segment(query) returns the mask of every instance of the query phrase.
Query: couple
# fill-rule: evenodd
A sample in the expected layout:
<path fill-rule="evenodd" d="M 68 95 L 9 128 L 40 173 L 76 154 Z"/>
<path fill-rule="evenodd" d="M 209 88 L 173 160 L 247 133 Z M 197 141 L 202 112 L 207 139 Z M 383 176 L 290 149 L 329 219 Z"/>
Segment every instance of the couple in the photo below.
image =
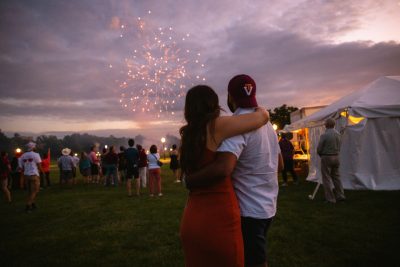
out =
<path fill-rule="evenodd" d="M 190 192 L 183 216 L 180 231 L 185 258 L 185 265 L 189 267 L 197 266 L 202 267 L 267 266 L 265 253 L 266 233 L 276 210 L 278 187 L 277 173 L 278 169 L 278 161 L 281 165 L 280 150 L 276 134 L 271 125 L 267 111 L 258 107 L 255 96 L 256 85 L 253 79 L 246 75 L 236 75 L 228 84 L 228 106 L 235 116 L 220 116 L 220 108 L 217 95 L 210 87 L 201 85 L 194 87 L 188 91 L 185 104 L 185 119 L 188 123 L 179 130 L 182 138 L 181 157 L 181 168 L 186 177 L 186 184 Z"/>

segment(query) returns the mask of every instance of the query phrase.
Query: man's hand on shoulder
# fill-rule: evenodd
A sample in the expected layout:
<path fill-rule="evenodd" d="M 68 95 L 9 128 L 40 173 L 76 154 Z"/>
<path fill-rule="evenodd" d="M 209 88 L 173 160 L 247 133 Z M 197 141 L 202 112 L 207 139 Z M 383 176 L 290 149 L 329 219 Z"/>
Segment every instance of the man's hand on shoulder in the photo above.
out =
<path fill-rule="evenodd" d="M 255 108 L 255 112 L 260 112 L 262 114 L 264 118 L 265 124 L 268 123 L 269 119 L 270 121 L 270 115 L 267 109 L 263 107 L 259 107 L 261 106 Z"/>

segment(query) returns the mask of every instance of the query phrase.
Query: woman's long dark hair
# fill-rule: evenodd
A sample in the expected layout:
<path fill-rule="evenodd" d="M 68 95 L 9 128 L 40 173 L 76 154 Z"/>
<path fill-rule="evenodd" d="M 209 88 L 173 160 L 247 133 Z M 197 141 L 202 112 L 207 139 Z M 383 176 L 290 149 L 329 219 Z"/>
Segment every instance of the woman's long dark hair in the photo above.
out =
<path fill-rule="evenodd" d="M 189 90 L 187 93 L 185 102 L 184 115 L 187 124 L 180 129 L 181 140 L 180 157 L 181 168 L 184 173 L 189 173 L 197 170 L 206 148 L 207 136 L 207 126 L 210 122 L 210 132 L 213 136 L 214 130 L 215 120 L 220 114 L 221 109 L 219 105 L 219 101 L 218 96 L 213 89 L 205 85 L 197 85 Z"/>

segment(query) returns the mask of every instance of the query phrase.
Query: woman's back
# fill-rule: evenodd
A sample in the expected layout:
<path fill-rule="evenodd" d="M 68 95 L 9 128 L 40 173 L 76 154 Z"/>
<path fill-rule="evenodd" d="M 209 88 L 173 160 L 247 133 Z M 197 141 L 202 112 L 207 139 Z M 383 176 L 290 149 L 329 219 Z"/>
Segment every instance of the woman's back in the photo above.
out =
<path fill-rule="evenodd" d="M 197 189 L 190 191 L 188 199 L 182 219 L 180 232 L 185 254 L 185 266 L 243 266 L 244 260 L 240 220 L 240 212 L 239 208 L 230 177 L 226 177 L 211 186 Z M 203 166 L 215 159 L 216 153 L 206 148 L 201 163 Z"/>
<path fill-rule="evenodd" d="M 82 170 L 88 168 L 92 167 L 91 166 L 90 164 L 90 160 L 88 156 L 84 156 L 83 158 L 82 156 L 79 162 L 79 168 Z"/>
<path fill-rule="evenodd" d="M 158 153 L 149 153 L 147 156 L 148 162 L 148 166 L 149 170 L 152 169 L 160 168 L 160 166 L 158 166 L 157 162 L 159 161 L 160 157 Z"/>

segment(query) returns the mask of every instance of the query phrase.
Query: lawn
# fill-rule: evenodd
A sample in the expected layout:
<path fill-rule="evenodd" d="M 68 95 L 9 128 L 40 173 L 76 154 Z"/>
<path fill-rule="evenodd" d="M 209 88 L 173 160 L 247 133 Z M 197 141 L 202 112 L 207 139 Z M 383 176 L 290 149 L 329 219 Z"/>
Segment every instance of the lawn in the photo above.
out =
<path fill-rule="evenodd" d="M 174 266 L 183 266 L 183 257 L 178 234 L 180 220 L 187 194 L 182 185 L 174 183 L 172 175 L 165 163 L 162 173 L 164 197 L 150 198 L 146 193 L 139 197 L 127 198 L 124 187 L 110 188 L 98 185 L 84 185 L 80 183 L 72 188 L 61 188 L 57 185 L 41 191 L 37 199 L 38 209 L 31 213 L 24 213 L 25 191 L 13 191 L 14 204 L 10 205 L 0 203 L 0 266 Z M 314 183 L 303 182 L 299 185 L 280 189 L 277 215 L 271 227 L 268 238 L 268 250 L 270 267 L 312 267 L 333 266 L 337 267 L 352 266 L 399 266 L 397 253 L 400 236 L 400 191 L 383 192 L 361 191 L 345 191 L 349 201 L 335 205 L 324 204 L 322 190 L 318 192 L 316 200 L 311 201 L 306 198 L 313 191 Z M 56 172 L 52 172 L 53 182 L 57 181 Z"/>

